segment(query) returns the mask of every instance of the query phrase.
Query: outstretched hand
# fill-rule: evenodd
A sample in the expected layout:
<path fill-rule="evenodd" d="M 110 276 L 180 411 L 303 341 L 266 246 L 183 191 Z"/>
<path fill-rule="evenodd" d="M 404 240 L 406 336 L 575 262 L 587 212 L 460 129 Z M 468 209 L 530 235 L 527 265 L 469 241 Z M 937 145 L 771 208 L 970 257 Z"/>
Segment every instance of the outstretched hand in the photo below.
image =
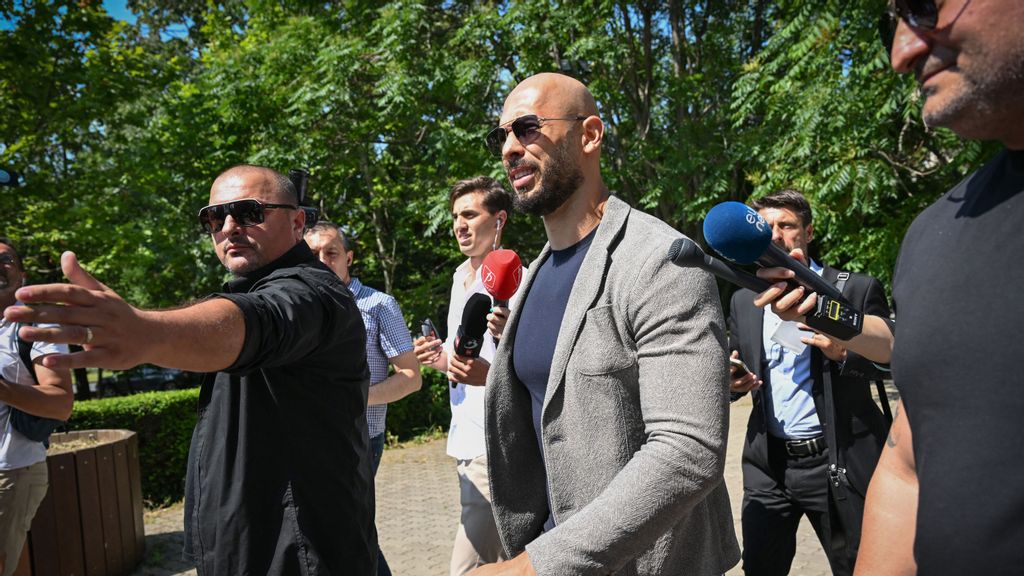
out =
<path fill-rule="evenodd" d="M 61 368 L 68 369 L 95 366 L 113 369 L 128 369 L 142 362 L 140 352 L 152 336 L 141 327 L 141 311 L 131 306 L 112 290 L 97 280 L 82 268 L 73 252 L 67 251 L 61 255 L 61 268 L 70 283 L 27 286 L 16 291 L 16 298 L 24 304 L 7 308 L 4 312 L 5 320 L 27 324 L 20 329 L 19 335 L 26 340 L 83 345 L 84 351 L 71 354 L 57 354 L 46 356 L 42 361 L 47 368 Z M 27 326 L 31 324 L 58 324 L 51 327 Z"/>

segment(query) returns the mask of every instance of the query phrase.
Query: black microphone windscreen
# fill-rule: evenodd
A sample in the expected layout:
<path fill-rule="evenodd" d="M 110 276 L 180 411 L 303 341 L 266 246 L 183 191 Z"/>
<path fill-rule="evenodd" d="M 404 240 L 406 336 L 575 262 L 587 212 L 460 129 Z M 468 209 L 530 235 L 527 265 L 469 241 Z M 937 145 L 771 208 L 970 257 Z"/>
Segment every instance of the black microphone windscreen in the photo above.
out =
<path fill-rule="evenodd" d="M 481 338 L 487 328 L 487 315 L 489 314 L 491 306 L 491 298 L 485 294 L 477 293 L 472 295 L 467 302 L 463 312 L 462 321 L 462 326 L 466 337 Z"/>

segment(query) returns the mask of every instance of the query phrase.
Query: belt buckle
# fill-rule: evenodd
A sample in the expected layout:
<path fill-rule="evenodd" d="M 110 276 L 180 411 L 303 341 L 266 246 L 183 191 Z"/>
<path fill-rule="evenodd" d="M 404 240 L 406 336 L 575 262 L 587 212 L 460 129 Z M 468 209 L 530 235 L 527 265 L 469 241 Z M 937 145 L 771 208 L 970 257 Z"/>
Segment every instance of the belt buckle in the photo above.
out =
<path fill-rule="evenodd" d="M 785 444 L 786 451 L 789 456 L 797 457 L 809 455 L 808 452 L 803 451 L 808 448 L 808 440 L 797 440 L 795 441 L 786 441 Z"/>

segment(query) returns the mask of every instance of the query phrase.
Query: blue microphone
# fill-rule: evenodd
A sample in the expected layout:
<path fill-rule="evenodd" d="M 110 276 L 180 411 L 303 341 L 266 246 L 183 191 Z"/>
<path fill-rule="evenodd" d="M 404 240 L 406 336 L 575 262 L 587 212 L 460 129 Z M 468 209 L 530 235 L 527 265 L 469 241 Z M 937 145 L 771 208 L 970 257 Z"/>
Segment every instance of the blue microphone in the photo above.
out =
<path fill-rule="evenodd" d="M 708 244 L 725 259 L 743 265 L 757 263 L 763 266 L 772 266 L 785 268 L 794 272 L 796 282 L 819 294 L 841 302 L 847 302 L 841 292 L 808 267 L 795 259 L 772 242 L 772 228 L 765 219 L 750 207 L 739 202 L 730 201 L 718 204 L 709 211 L 705 219 L 703 230 Z"/>

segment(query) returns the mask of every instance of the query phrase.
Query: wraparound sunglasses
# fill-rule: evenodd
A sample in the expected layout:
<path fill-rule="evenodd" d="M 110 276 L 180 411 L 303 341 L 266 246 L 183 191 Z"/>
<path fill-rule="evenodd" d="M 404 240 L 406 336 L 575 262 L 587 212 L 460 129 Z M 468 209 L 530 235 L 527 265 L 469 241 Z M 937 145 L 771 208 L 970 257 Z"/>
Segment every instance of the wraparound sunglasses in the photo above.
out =
<path fill-rule="evenodd" d="M 254 199 L 243 199 L 225 203 L 207 206 L 200 210 L 198 216 L 201 225 L 206 232 L 212 234 L 222 229 L 227 215 L 231 216 L 238 226 L 244 227 L 256 225 L 263 223 L 265 219 L 265 210 L 282 208 L 297 209 L 297 205 L 264 203 Z"/>

